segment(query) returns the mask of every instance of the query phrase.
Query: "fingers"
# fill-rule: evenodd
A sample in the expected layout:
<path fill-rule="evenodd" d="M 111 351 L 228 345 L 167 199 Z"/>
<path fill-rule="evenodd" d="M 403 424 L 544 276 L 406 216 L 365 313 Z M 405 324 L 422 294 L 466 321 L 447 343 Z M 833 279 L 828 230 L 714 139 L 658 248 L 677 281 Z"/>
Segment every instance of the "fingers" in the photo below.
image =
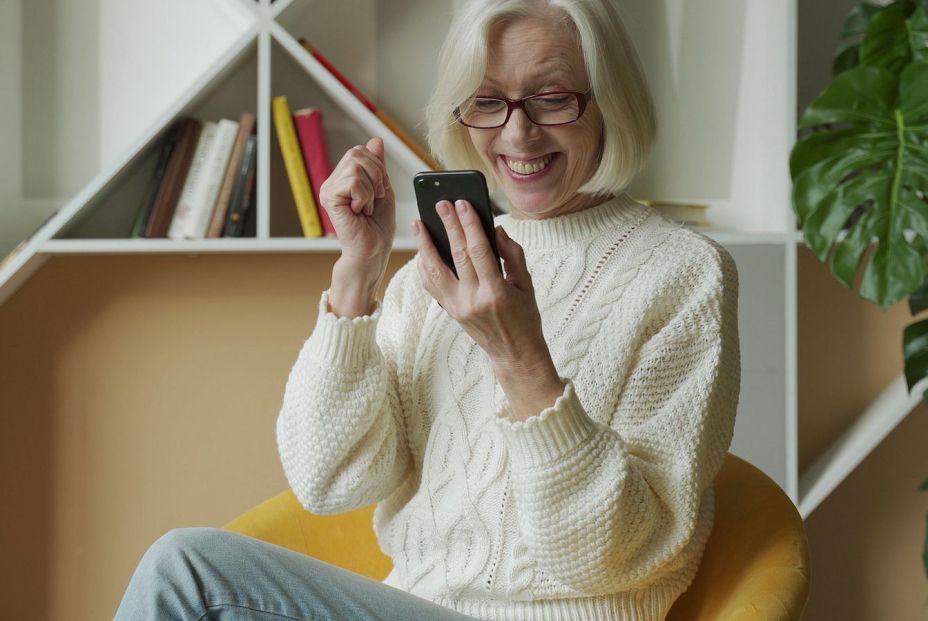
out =
<path fill-rule="evenodd" d="M 478 279 L 482 282 L 490 283 L 502 280 L 495 254 L 483 228 L 479 215 L 468 201 L 460 200 L 455 203 L 457 217 L 463 230 L 466 253 Z M 454 244 L 452 248 L 454 253 Z"/>
<path fill-rule="evenodd" d="M 442 260 L 438 251 L 427 232 L 423 223 L 415 219 L 412 224 L 413 234 L 418 248 L 419 256 L 417 267 L 423 287 L 440 303 L 444 300 L 450 287 L 455 279 L 454 274 Z"/>
<path fill-rule="evenodd" d="M 372 214 L 375 200 L 384 198 L 392 191 L 383 157 L 383 142 L 378 138 L 367 142 L 373 147 L 373 151 L 366 145 L 355 146 L 348 151 L 339 162 L 332 174 L 320 190 L 320 196 L 326 208 L 348 207 L 355 214 L 365 211 L 368 216 Z"/>
<path fill-rule="evenodd" d="M 452 256 L 459 281 L 477 284 L 477 274 L 469 256 L 467 238 L 453 206 L 450 201 L 444 200 L 436 204 L 436 210 L 441 218 L 447 233 Z"/>
<path fill-rule="evenodd" d="M 367 142 L 366 147 L 369 151 L 375 155 L 380 162 L 385 162 L 385 146 L 381 137 L 373 137 Z"/>

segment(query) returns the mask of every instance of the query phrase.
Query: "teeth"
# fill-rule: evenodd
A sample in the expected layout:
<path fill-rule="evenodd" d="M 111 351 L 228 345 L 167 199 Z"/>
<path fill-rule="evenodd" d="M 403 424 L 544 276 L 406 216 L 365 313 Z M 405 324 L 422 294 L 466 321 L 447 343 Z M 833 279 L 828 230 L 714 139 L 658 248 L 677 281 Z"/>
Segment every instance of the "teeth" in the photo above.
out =
<path fill-rule="evenodd" d="M 527 162 L 523 162 L 507 159 L 506 162 L 510 169 L 517 173 L 525 175 L 537 173 L 545 168 L 551 160 L 553 156 L 549 154 L 538 159 Z"/>

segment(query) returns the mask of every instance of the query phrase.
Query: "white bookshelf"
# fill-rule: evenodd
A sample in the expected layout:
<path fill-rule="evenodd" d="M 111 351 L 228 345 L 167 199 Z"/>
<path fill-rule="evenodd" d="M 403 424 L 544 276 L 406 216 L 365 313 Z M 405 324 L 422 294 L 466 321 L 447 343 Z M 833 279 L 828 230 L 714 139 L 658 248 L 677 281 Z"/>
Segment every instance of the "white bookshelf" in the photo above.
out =
<path fill-rule="evenodd" d="M 434 85 L 438 50 L 457 0 L 212 0 L 240 24 L 224 50 L 155 119 L 118 158 L 75 195 L 36 232 L 16 257 L 0 268 L 0 305 L 51 256 L 91 254 L 326 253 L 339 251 L 335 238 L 304 239 L 300 230 L 271 122 L 270 98 L 284 94 L 293 109 L 315 105 L 323 110 L 332 162 L 347 148 L 377 134 L 385 138 L 388 169 L 398 193 L 396 250 L 414 251 L 408 225 L 416 215 L 411 180 L 413 174 L 428 167 L 299 45 L 297 38 L 305 36 L 415 137 L 423 139 L 422 110 Z M 851 431 L 800 477 L 798 470 L 796 316 L 796 249 L 800 239 L 790 206 L 788 156 L 796 130 L 797 0 L 746 0 L 742 2 L 656 3 L 651 0 L 626 0 L 621 6 L 655 94 L 662 129 L 650 168 L 632 188 L 633 196 L 708 203 L 711 228 L 702 232 L 727 247 L 738 263 L 740 278 L 739 320 L 742 345 L 742 391 L 732 451 L 753 462 L 778 482 L 807 515 L 873 447 L 874 427 L 886 435 L 909 404 L 894 387 L 892 403 Z M 256 237 L 191 241 L 126 238 L 149 181 L 161 141 L 173 121 L 188 113 L 203 120 L 235 119 L 245 110 L 257 113 Z"/>

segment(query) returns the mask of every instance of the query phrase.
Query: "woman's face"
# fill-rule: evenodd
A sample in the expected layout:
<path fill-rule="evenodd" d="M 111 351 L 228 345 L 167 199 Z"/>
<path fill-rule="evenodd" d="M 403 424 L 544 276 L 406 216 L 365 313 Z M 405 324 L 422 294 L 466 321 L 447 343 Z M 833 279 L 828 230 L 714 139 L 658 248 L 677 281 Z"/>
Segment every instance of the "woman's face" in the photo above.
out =
<path fill-rule="evenodd" d="M 521 109 L 514 110 L 505 126 L 493 129 L 468 128 L 471 139 L 484 162 L 511 203 L 513 217 L 528 219 L 542 219 L 581 210 L 602 200 L 575 192 L 592 176 L 599 162 L 603 120 L 594 99 L 589 104 L 577 122 L 565 125 L 544 127 L 533 124 Z M 576 33 L 564 21 L 534 17 L 522 17 L 494 25 L 490 32 L 486 75 L 475 96 L 498 96 L 515 99 L 547 91 L 587 91 L 590 87 Z"/>

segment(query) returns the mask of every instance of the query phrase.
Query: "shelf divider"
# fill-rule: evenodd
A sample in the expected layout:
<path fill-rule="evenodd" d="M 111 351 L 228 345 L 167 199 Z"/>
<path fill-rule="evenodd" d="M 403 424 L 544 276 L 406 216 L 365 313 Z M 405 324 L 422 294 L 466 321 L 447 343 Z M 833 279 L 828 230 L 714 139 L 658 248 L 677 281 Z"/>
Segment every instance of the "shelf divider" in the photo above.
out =
<path fill-rule="evenodd" d="M 917 384 L 910 393 L 907 389 L 904 374 L 900 372 L 849 427 L 800 475 L 800 498 L 799 509 L 803 519 L 807 518 L 821 503 L 882 441 L 920 402 L 922 393 L 928 386 L 928 377 Z"/>
<path fill-rule="evenodd" d="M 265 240 L 270 238 L 270 137 L 272 131 L 270 106 L 271 96 L 271 43 L 270 36 L 267 31 L 261 31 L 258 35 L 258 86 L 257 135 L 258 147 L 256 169 L 256 235 L 258 239 Z"/>

